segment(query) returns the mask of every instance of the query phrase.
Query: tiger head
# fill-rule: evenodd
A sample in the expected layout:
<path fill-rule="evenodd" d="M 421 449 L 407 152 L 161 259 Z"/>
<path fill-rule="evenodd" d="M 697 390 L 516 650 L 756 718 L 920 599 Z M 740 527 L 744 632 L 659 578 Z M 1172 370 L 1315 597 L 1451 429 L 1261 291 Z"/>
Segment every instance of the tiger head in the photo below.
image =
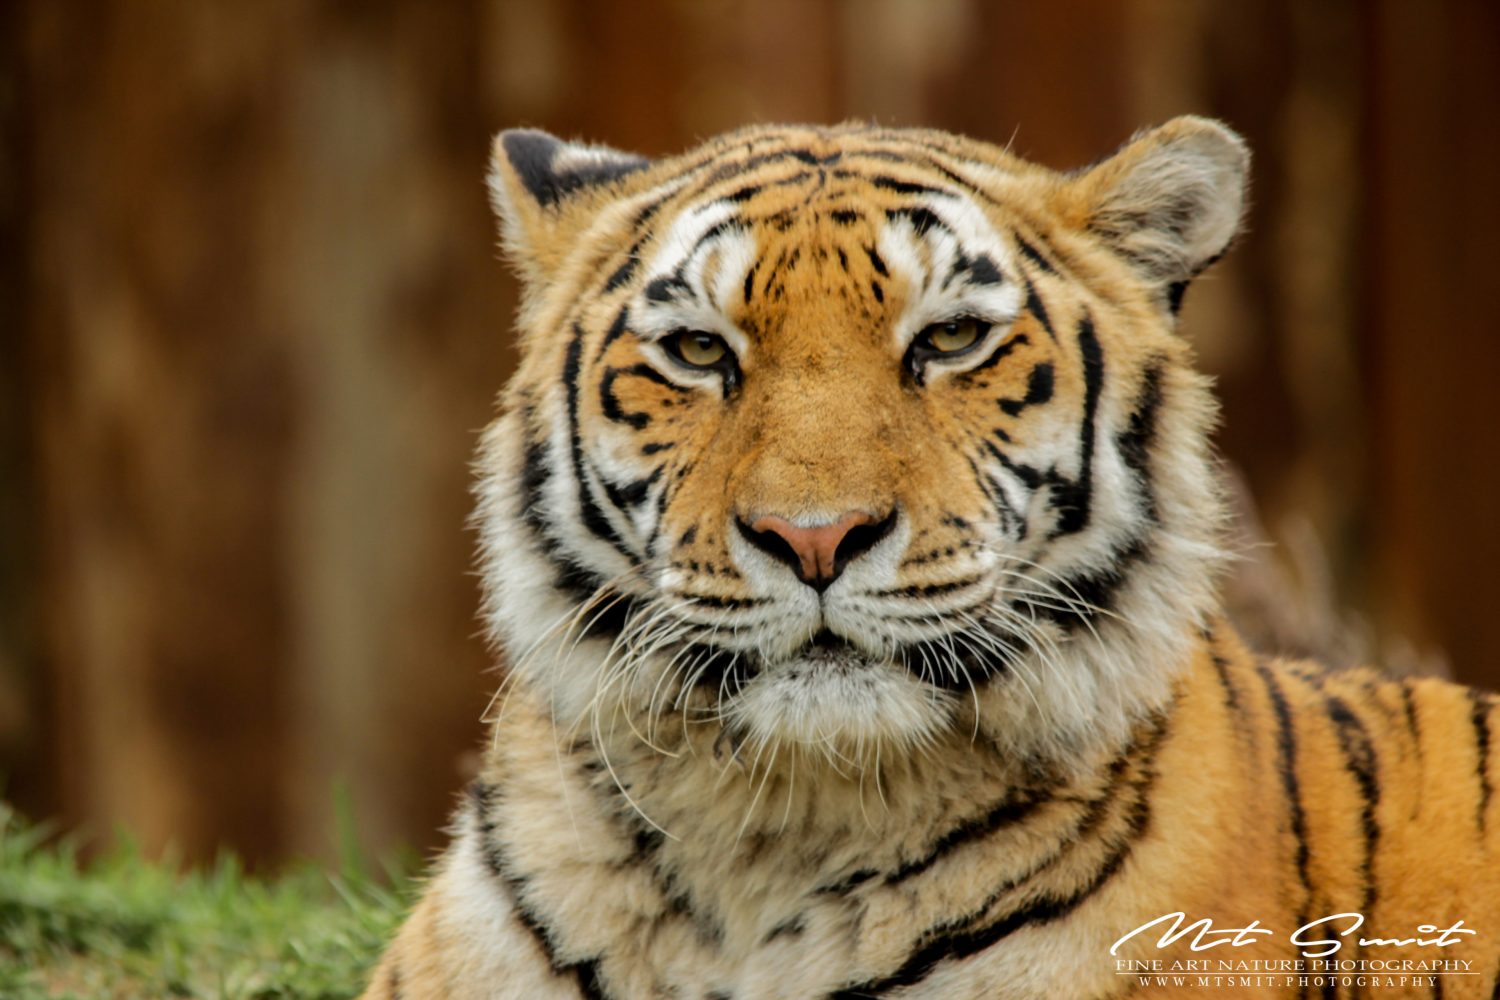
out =
<path fill-rule="evenodd" d="M 523 278 L 519 368 L 480 450 L 479 520 L 489 623 L 517 679 L 546 694 L 558 718 L 580 724 L 619 712 L 765 743 L 788 741 L 831 748 L 916 747 L 945 730 L 973 727 L 1020 753 L 1048 755 L 1123 731 L 1162 701 L 1213 604 L 1221 508 L 1208 438 L 1217 411 L 1175 322 L 1186 284 L 1224 251 L 1240 224 L 1248 159 L 1242 140 L 1214 121 L 1183 117 L 1138 137 L 1095 167 L 1065 175 L 949 133 L 864 126 L 747 128 L 660 162 L 525 130 L 497 138 L 490 184 L 506 250 Z"/>

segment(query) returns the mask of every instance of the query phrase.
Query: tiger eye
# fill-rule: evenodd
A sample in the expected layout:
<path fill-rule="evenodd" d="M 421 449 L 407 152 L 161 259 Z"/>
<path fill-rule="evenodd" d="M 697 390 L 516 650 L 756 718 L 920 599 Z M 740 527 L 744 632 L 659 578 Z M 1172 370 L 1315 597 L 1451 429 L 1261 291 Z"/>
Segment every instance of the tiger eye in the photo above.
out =
<path fill-rule="evenodd" d="M 721 338 L 715 335 L 701 332 L 689 331 L 673 335 L 668 341 L 667 346 L 680 360 L 693 367 L 711 367 L 724 360 L 728 353 L 728 347 Z"/>
<path fill-rule="evenodd" d="M 972 346 L 981 338 L 982 330 L 980 321 L 970 318 L 966 318 L 935 325 L 928 328 L 926 339 L 932 348 L 941 353 L 956 353 Z"/>

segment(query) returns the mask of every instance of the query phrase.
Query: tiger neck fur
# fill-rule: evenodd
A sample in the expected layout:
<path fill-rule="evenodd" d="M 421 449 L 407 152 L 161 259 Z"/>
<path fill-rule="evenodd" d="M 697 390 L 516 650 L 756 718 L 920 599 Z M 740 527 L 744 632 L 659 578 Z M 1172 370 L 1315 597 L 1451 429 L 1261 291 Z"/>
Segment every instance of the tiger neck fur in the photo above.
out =
<path fill-rule="evenodd" d="M 571 737 L 556 725 L 544 701 L 518 690 L 506 705 L 507 738 L 493 746 L 475 794 L 481 829 L 477 844 L 505 844 L 505 869 L 540 898 L 551 884 L 579 884 L 578 876 L 596 868 L 600 886 L 634 870 L 642 880 L 634 893 L 614 892 L 587 905 L 614 907 L 653 920 L 659 911 L 696 928 L 695 934 L 724 952 L 749 954 L 782 931 L 790 919 L 851 920 L 848 900 L 868 880 L 892 885 L 920 873 L 960 839 L 984 834 L 1023 818 L 1040 802 L 1105 802 L 1121 784 L 1142 781 L 1171 710 L 1171 699 L 1140 717 L 1118 744 L 1096 741 L 1065 763 L 1017 759 L 992 739 L 953 728 L 919 753 L 868 760 L 837 760 L 822 752 L 787 748 L 748 759 L 702 725 L 679 729 L 650 745 L 628 731 L 626 719 L 594 736 Z M 568 933 L 586 934 L 588 926 L 631 926 L 628 920 L 600 920 L 591 909 Z M 546 907 L 567 922 L 568 899 L 552 897 Z M 607 951 L 612 943 L 601 939 L 591 945 Z"/>

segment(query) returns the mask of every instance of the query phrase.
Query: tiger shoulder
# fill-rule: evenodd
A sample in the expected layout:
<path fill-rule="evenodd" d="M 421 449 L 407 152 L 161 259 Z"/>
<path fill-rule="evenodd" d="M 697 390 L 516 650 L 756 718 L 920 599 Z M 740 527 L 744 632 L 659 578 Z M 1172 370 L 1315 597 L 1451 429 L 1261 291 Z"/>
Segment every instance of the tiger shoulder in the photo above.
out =
<path fill-rule="evenodd" d="M 1176 996 L 1485 997 L 1500 995 L 1500 817 L 1494 697 L 1454 685 L 1270 660 L 1245 648 L 1219 606 L 1226 511 L 1210 439 L 1218 407 L 1178 324 L 1185 289 L 1230 246 L 1244 214 L 1249 156 L 1242 139 L 1216 121 L 1185 116 L 1143 133 L 1091 168 L 1063 174 L 950 133 L 865 126 L 753 126 L 656 162 L 523 129 L 497 138 L 489 183 L 506 253 L 523 280 L 518 368 L 480 445 L 476 494 L 486 624 L 507 666 L 481 774 L 458 805 L 451 844 L 368 985 L 367 998 L 1096 998 Z"/>

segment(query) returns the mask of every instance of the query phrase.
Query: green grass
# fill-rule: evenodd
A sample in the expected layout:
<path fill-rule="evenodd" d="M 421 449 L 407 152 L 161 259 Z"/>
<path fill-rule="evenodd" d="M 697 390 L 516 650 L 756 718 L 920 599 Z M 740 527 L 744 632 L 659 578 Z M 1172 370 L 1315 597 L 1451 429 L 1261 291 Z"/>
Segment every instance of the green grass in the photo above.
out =
<path fill-rule="evenodd" d="M 402 871 L 390 870 L 382 880 L 369 875 L 343 829 L 344 862 L 338 875 L 305 865 L 270 880 L 249 877 L 234 859 L 226 857 L 210 869 L 183 873 L 172 863 L 149 864 L 130 843 L 121 841 L 98 859 L 82 865 L 73 842 L 50 843 L 46 829 L 25 823 L 0 802 L 0 997 L 17 1000 L 48 998 L 244 998 L 248 1000 L 331 1000 L 356 996 L 383 946 L 395 931 L 410 897 L 410 881 Z"/>

